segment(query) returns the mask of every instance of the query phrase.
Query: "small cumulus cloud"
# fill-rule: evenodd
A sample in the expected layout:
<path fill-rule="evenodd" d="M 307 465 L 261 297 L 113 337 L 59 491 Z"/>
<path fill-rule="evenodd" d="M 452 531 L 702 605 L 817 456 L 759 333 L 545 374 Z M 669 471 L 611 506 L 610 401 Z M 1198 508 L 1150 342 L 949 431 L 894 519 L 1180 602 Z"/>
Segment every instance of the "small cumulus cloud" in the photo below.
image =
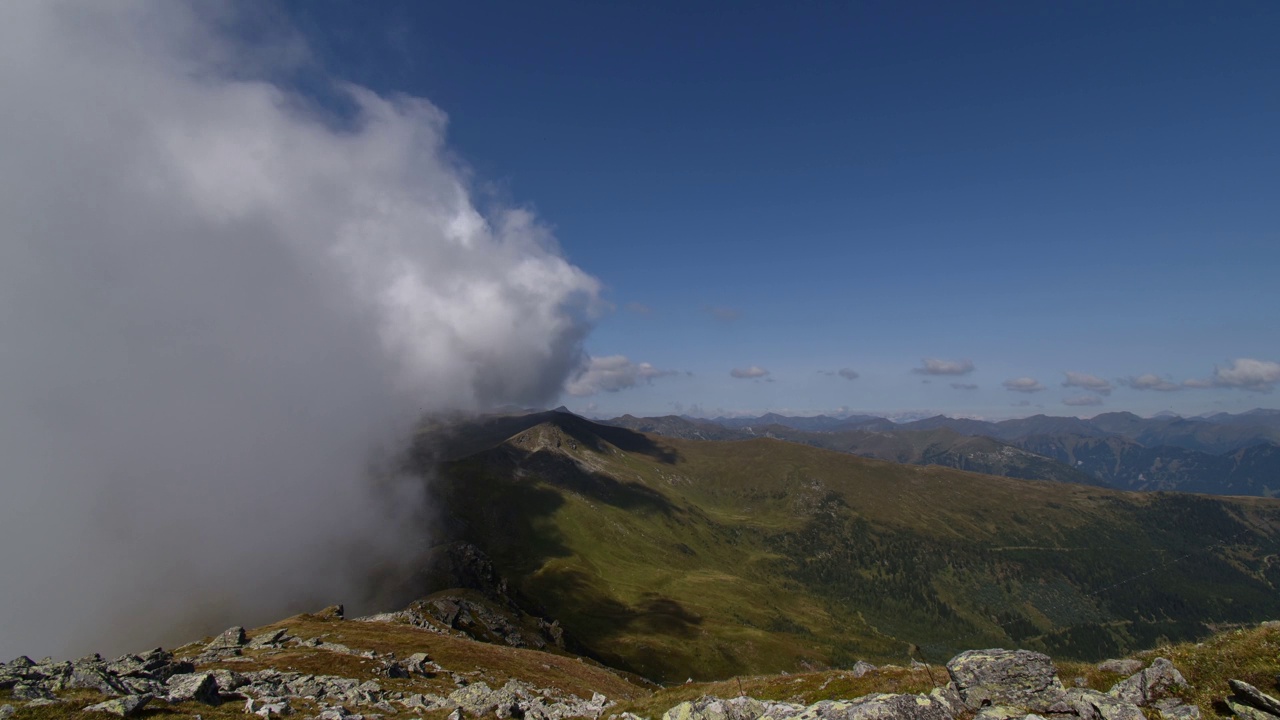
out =
<path fill-rule="evenodd" d="M 734 368 L 729 373 L 731 377 L 741 379 L 756 379 L 765 378 L 770 375 L 769 371 L 756 365 L 753 365 L 746 368 Z"/>
<path fill-rule="evenodd" d="M 1041 383 L 1032 378 L 1025 376 L 1004 381 L 1002 384 L 1008 390 L 1016 392 L 1029 393 L 1034 393 L 1046 389 Z"/>
<path fill-rule="evenodd" d="M 1107 380 L 1094 375 L 1079 372 L 1065 371 L 1066 380 L 1062 383 L 1062 387 L 1075 387 L 1105 396 L 1109 395 L 1113 389 L 1112 384 Z"/>
<path fill-rule="evenodd" d="M 975 369 L 972 361 L 967 359 L 954 361 L 935 358 L 924 358 L 920 368 L 914 368 L 912 372 L 929 375 L 964 375 L 970 373 Z"/>
<path fill-rule="evenodd" d="M 707 306 L 704 310 L 714 318 L 722 322 L 732 322 L 738 320 L 741 316 L 741 312 L 734 308 L 723 306 Z"/>
<path fill-rule="evenodd" d="M 859 378 L 861 374 L 850 368 L 843 368 L 837 371 L 833 371 L 819 370 L 820 373 L 829 377 L 840 377 L 850 381 Z"/>
<path fill-rule="evenodd" d="M 1148 373 L 1137 376 L 1129 377 L 1122 382 L 1132 389 L 1141 390 L 1149 390 L 1166 392 L 1181 390 L 1182 386 L 1152 373 Z M 1183 384 L 1189 387 L 1196 387 L 1186 383 L 1197 382 L 1195 381 L 1189 381 Z"/>
<path fill-rule="evenodd" d="M 593 357 L 566 386 L 566 391 L 572 396 L 589 396 L 604 392 L 615 392 L 636 386 L 642 383 L 650 383 L 654 379 L 679 373 L 672 370 L 661 370 L 648 363 L 634 363 L 621 354 L 612 356 Z"/>
<path fill-rule="evenodd" d="M 1256 392 L 1271 392 L 1280 381 L 1280 363 L 1246 358 L 1235 359 L 1227 368 L 1219 367 L 1215 368 L 1212 384 L 1219 387 L 1236 388 Z"/>
<path fill-rule="evenodd" d="M 1098 406 L 1103 404 L 1103 400 L 1100 396 L 1093 394 L 1085 394 L 1066 398 L 1062 401 L 1065 406 Z"/>
<path fill-rule="evenodd" d="M 637 302 L 628 302 L 625 307 L 627 310 L 635 314 L 647 316 L 652 313 L 652 308 L 644 304 Z"/>
<path fill-rule="evenodd" d="M 959 390 L 975 390 L 979 387 L 977 384 L 965 383 L 951 383 L 950 386 L 951 388 Z"/>

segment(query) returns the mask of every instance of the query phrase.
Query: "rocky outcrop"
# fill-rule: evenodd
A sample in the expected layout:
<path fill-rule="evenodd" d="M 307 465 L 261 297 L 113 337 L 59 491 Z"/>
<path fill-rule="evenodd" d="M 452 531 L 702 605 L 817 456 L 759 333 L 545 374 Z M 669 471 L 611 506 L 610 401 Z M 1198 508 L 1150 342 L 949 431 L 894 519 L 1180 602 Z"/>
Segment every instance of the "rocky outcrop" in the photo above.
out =
<path fill-rule="evenodd" d="M 968 651 L 956 656 L 947 665 L 947 669 L 959 695 L 967 707 L 976 711 L 990 706 L 1026 708 L 1030 712 L 1045 712 L 1063 697 L 1065 690 L 1049 657 L 1040 653 L 1022 650 L 989 649 Z"/>
<path fill-rule="evenodd" d="M 435 717 L 535 720 L 597 719 L 602 720 L 648 720 L 631 714 L 609 715 L 616 702 L 597 692 L 588 699 L 553 687 L 539 687 L 519 679 L 493 681 L 481 669 L 445 668 L 424 651 L 401 657 L 324 640 L 332 635 L 301 639 L 277 628 L 248 639 L 243 629 L 235 626 L 203 646 L 194 646 L 192 658 L 177 657 L 161 649 L 108 661 L 96 655 L 67 663 L 21 657 L 0 666 L 0 689 L 7 690 L 15 703 L 37 706 L 63 702 L 64 691 L 90 689 L 108 697 L 84 710 L 127 717 L 163 704 L 193 706 L 232 703 L 233 711 L 270 718 L 299 714 L 320 720 L 347 720 L 432 713 Z M 1024 650 L 987 649 L 962 652 L 947 663 L 947 684 L 922 694 L 874 694 L 844 699 L 827 699 L 807 705 L 745 697 L 725 698 L 707 696 L 674 705 L 661 720 L 1046 720 L 1201 720 L 1200 710 L 1178 699 L 1188 683 L 1168 659 L 1156 658 L 1148 667 L 1108 660 L 1107 669 L 1135 670 L 1105 693 L 1082 687 L 1065 689 L 1049 657 Z M 299 650 L 346 655 L 323 667 L 362 668 L 360 678 L 269 669 L 236 672 L 227 666 L 250 668 L 274 655 L 289 663 Z M 1280 720 L 1280 701 L 1246 683 L 1233 680 L 1227 705 L 1244 720 Z M 863 677 L 876 668 L 860 662 L 841 677 Z M 334 633 L 349 642 L 360 634 Z M 0 720 L 14 712 L 0 709 Z"/>
<path fill-rule="evenodd" d="M 1277 720 L 1280 716 L 1280 701 L 1248 683 L 1237 679 L 1232 679 L 1227 682 L 1234 694 L 1226 699 L 1226 703 L 1235 715 L 1245 720 Z M 1279 685 L 1280 678 L 1276 678 Z"/>
<path fill-rule="evenodd" d="M 1168 659 L 1156 658 L 1149 667 L 1118 683 L 1109 690 L 1108 694 L 1136 705 L 1146 705 L 1171 695 L 1178 690 L 1187 687 L 1187 681 Z"/>

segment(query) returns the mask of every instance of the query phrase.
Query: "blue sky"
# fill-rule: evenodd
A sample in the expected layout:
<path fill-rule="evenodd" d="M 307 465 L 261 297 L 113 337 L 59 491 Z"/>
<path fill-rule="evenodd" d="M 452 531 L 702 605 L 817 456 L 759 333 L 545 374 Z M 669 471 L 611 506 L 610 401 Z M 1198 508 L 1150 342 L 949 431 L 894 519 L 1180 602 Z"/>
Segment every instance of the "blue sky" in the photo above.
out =
<path fill-rule="evenodd" d="M 607 360 L 562 398 L 570 408 L 599 415 L 784 411 L 940 412 L 998 417 L 1038 413 L 1091 415 L 1109 410 L 1203 412 L 1274 406 L 1280 375 L 1280 200 L 1280 5 L 1273 3 L 703 3 L 379 3 L 296 2 L 286 5 L 288 20 L 302 30 L 323 72 L 383 92 L 423 96 L 449 114 L 449 142 L 483 196 L 529 206 L 550 226 L 568 259 L 603 282 L 614 309 L 601 317 L 585 344 L 590 355 Z M 973 364 L 962 374 L 919 373 L 926 358 Z"/>

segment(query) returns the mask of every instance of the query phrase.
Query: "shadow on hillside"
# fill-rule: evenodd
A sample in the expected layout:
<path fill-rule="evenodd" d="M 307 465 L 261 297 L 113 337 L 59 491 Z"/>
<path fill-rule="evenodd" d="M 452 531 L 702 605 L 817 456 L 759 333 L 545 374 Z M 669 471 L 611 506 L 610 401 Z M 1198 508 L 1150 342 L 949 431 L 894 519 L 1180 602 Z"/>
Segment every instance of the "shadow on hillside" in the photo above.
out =
<path fill-rule="evenodd" d="M 626 428 L 597 424 L 575 416 L 557 413 L 556 425 L 562 429 L 565 433 L 581 443 L 602 451 L 597 439 L 602 440 L 625 452 L 644 455 L 666 464 L 675 464 L 681 458 L 673 449 L 659 444 L 646 435 Z"/>
<path fill-rule="evenodd" d="M 553 452 L 537 451 L 524 454 L 517 462 L 518 467 L 539 477 L 548 482 L 602 503 L 630 511 L 645 511 L 658 512 L 670 516 L 678 512 L 678 508 L 663 494 L 639 482 L 623 481 L 602 473 L 587 471 L 570 457 Z"/>
<path fill-rule="evenodd" d="M 682 638 L 693 637 L 702 622 L 701 616 L 687 609 L 675 600 L 648 592 L 637 605 L 629 605 L 603 592 L 593 583 L 593 578 L 579 569 L 561 568 L 539 574 L 534 583 L 538 595 L 555 598 L 564 610 L 563 615 L 574 617 L 575 624 L 586 624 L 594 629 L 592 636 L 606 638 L 631 632 Z"/>

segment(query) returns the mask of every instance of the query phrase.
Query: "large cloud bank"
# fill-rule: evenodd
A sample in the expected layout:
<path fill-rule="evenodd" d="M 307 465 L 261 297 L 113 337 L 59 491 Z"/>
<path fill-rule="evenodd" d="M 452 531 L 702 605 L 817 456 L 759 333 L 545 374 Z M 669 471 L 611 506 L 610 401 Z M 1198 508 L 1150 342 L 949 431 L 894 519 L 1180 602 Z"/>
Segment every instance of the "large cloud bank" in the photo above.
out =
<path fill-rule="evenodd" d="M 445 115 L 423 99 L 379 96 L 357 86 L 340 89 L 354 111 L 335 119 L 270 80 L 263 71 L 282 58 L 305 63 L 305 48 L 294 40 L 279 57 L 237 44 L 212 28 L 231 20 L 222 9 L 194 11 L 176 3 L 64 3 L 19 0 L 0 4 L 0 144 L 0 478 L 0 609 L 0 657 L 136 650 L 331 602 L 367 600 L 369 573 L 414 562 L 423 519 L 420 484 L 396 478 L 384 461 L 422 411 L 546 402 L 584 361 L 580 347 L 598 303 L 598 282 L 564 260 L 535 218 L 521 209 L 478 210 L 463 173 L 444 148 Z"/>

